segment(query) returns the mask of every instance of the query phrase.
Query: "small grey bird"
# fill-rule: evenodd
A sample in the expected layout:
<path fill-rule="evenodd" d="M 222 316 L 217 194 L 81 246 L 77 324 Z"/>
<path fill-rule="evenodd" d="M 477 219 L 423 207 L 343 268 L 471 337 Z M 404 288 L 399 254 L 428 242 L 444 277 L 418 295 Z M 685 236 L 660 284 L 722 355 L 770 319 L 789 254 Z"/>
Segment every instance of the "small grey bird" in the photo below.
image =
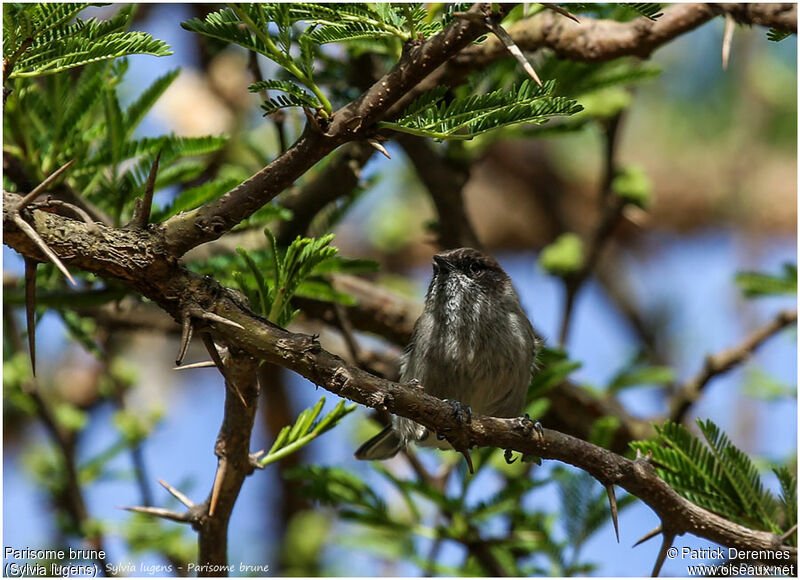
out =
<path fill-rule="evenodd" d="M 418 381 L 427 394 L 469 406 L 475 413 L 500 417 L 518 416 L 522 411 L 539 344 L 539 340 L 523 310 L 509 277 L 494 259 L 474 249 L 461 248 L 435 255 L 433 259 L 434 274 L 428 289 L 423 312 L 415 324 L 411 340 L 403 355 L 400 382 Z M 446 441 L 440 441 L 425 428 L 412 420 L 395 416 L 391 425 L 362 445 L 355 453 L 357 459 L 377 460 L 391 458 L 412 440 L 424 445 L 450 449 Z"/>

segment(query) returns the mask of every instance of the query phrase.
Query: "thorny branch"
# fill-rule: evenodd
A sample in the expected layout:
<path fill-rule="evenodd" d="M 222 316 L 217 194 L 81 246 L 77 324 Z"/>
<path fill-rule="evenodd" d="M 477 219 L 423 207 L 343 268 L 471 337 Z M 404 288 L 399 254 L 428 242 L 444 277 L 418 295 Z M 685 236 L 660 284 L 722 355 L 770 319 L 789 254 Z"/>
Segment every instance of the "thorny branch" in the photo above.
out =
<path fill-rule="evenodd" d="M 333 393 L 371 407 L 410 418 L 448 438 L 457 450 L 474 446 L 488 446 L 514 450 L 524 454 L 566 462 L 588 472 L 604 485 L 618 485 L 642 500 L 658 514 L 665 528 L 679 535 L 688 532 L 727 546 L 757 549 L 787 549 L 796 560 L 796 548 L 782 545 L 781 537 L 772 533 L 745 528 L 697 506 L 682 497 L 661 480 L 646 460 L 633 461 L 574 437 L 546 429 L 540 439 L 529 421 L 475 416 L 466 425 L 454 418 L 450 404 L 425 394 L 423 390 L 379 378 L 352 366 L 321 348 L 313 337 L 289 332 L 252 313 L 237 296 L 211 279 L 200 277 L 175 262 L 162 259 L 157 251 L 146 251 L 140 244 L 131 249 L 129 239 L 142 234 L 99 226 L 99 232 L 89 234 L 86 224 L 34 209 L 32 219 L 47 244 L 61 255 L 69 255 L 74 266 L 107 277 L 119 278 L 179 319 L 186 299 L 241 326 L 210 323 L 215 340 L 242 354 L 286 367 Z M 226 399 L 226 416 L 237 422 L 247 419 L 249 427 L 239 426 L 235 433 L 236 451 L 226 447 L 224 457 L 235 464 L 220 495 L 218 513 L 222 515 L 240 487 L 249 463 L 244 461 L 245 435 L 248 442 L 256 400 L 249 405 L 253 387 L 244 386 L 248 407 L 228 392 Z M 36 255 L 37 246 L 16 228 L 7 211 L 20 197 L 6 192 L 4 196 L 5 243 L 24 255 Z M 214 522 L 218 532 L 222 522 Z M 219 554 L 205 553 L 215 559 Z M 250 374 L 243 372 L 243 382 Z"/>
<path fill-rule="evenodd" d="M 209 322 L 207 330 L 234 355 L 228 365 L 225 417 L 216 449 L 221 465 L 215 486 L 215 515 L 207 515 L 212 500 L 190 507 L 188 518 L 200 531 L 201 562 L 225 562 L 225 543 L 228 518 L 245 476 L 253 469 L 248 447 L 256 405 L 255 358 L 261 358 L 297 372 L 331 392 L 372 407 L 411 418 L 447 437 L 456 447 L 495 446 L 570 463 L 592 474 L 605 485 L 619 485 L 651 506 L 661 518 L 664 529 L 676 534 L 690 532 L 728 546 L 787 549 L 796 561 L 796 548 L 782 546 L 782 537 L 741 527 L 686 501 L 664 483 L 645 460 L 632 461 L 581 440 L 547 429 L 542 440 L 534 435 L 531 425 L 522 420 L 475 417 L 465 426 L 454 419 L 449 405 L 416 389 L 378 378 L 351 366 L 321 348 L 312 337 L 290 333 L 253 314 L 236 296 L 210 279 L 201 278 L 182 267 L 176 259 L 194 246 L 218 238 L 277 195 L 319 160 L 345 142 L 369 139 L 373 124 L 434 84 L 462 82 L 464 74 L 501 57 L 506 49 L 491 39 L 482 45 L 469 46 L 484 30 L 484 26 L 459 18 L 442 33 L 407 50 L 399 63 L 356 100 L 335 113 L 329 125 L 309 124 L 296 143 L 272 163 L 226 195 L 191 212 L 181 213 L 152 231 L 130 231 L 100 226 L 93 230 L 86 224 L 29 207 L 24 225 L 15 210 L 22 197 L 4 192 L 4 242 L 28 258 L 41 260 L 48 251 L 76 267 L 109 278 L 117 278 L 180 320 L 187 307 L 197 304 L 203 309 L 235 322 L 237 326 Z M 720 11 L 730 13 L 740 22 L 751 22 L 796 31 L 796 8 L 785 5 L 722 5 L 718 8 L 695 4 L 669 7 L 658 21 L 607 22 L 583 19 L 580 27 L 548 11 L 510 27 L 513 41 L 525 51 L 548 46 L 562 56 L 582 60 L 607 60 L 625 55 L 646 56 L 671 39 L 706 22 Z M 488 12 L 488 5 L 477 5 L 471 10 Z M 246 406 L 233 392 L 244 392 Z M 31 237 L 26 225 L 38 235 Z"/>
<path fill-rule="evenodd" d="M 769 322 L 755 331 L 744 339 L 740 344 L 716 354 L 708 355 L 701 370 L 676 392 L 671 402 L 671 408 L 670 417 L 672 421 L 679 422 L 683 420 L 693 404 L 698 400 L 705 388 L 712 379 L 727 372 L 737 365 L 745 361 L 767 340 L 785 328 L 796 323 L 798 315 L 797 310 L 785 310 L 780 312 Z"/>
<path fill-rule="evenodd" d="M 165 246 L 174 255 L 180 256 L 193 247 L 218 238 L 272 199 L 321 159 L 345 142 L 368 138 L 372 126 L 384 116 L 390 108 L 432 71 L 451 58 L 483 33 L 485 28 L 480 24 L 460 19 L 454 21 L 443 31 L 422 44 L 411 47 L 394 67 L 358 98 L 334 114 L 329 124 L 323 127 L 316 123 L 307 123 L 302 135 L 286 152 L 253 176 L 221 197 L 195 210 L 178 214 L 162 225 Z M 470 11 L 490 12 L 490 4 L 476 4 Z M 504 15 L 513 5 L 501 4 L 499 9 Z"/>
<path fill-rule="evenodd" d="M 463 188 L 469 178 L 469 170 L 467 165 L 451 161 L 437 151 L 428 140 L 408 135 L 398 135 L 396 139 L 408 157 L 421 181 L 428 190 L 438 215 L 437 231 L 439 245 L 445 249 L 464 247 L 471 247 L 480 249 L 481 245 L 474 231 L 466 211 L 463 195 Z"/>
<path fill-rule="evenodd" d="M 604 167 L 598 199 L 600 204 L 599 221 L 588 244 L 588 254 L 580 269 L 564 278 L 565 292 L 565 300 L 559 336 L 559 345 L 564 347 L 567 341 L 572 317 L 575 299 L 583 285 L 592 273 L 600 258 L 603 251 L 622 215 L 624 201 L 611 193 L 612 185 L 616 170 L 615 153 L 617 149 L 619 131 L 622 114 L 618 114 L 608 121 L 604 129 L 605 138 L 603 155 Z"/>

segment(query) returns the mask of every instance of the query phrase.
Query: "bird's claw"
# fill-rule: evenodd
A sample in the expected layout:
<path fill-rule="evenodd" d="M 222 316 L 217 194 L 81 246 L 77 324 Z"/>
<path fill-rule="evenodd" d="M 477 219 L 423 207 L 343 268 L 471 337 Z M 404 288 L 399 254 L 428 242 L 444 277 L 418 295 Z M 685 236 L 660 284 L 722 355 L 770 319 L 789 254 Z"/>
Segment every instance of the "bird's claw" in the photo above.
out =
<path fill-rule="evenodd" d="M 443 400 L 452 406 L 453 410 L 453 417 L 462 425 L 471 422 L 472 418 L 472 412 L 470 406 L 466 405 L 455 399 L 445 399 Z M 436 438 L 440 441 L 445 439 L 446 437 L 437 433 Z"/>
<path fill-rule="evenodd" d="M 540 440 L 544 440 L 544 428 L 538 420 L 534 420 L 530 417 L 528 413 L 524 413 L 526 414 L 522 417 L 523 424 L 532 423 L 531 427 L 535 431 L 536 435 Z"/>
<path fill-rule="evenodd" d="M 444 401 L 450 404 L 453 409 L 453 417 L 463 424 L 471 422 L 472 418 L 472 411 L 470 406 L 466 405 L 455 399 L 444 399 Z"/>

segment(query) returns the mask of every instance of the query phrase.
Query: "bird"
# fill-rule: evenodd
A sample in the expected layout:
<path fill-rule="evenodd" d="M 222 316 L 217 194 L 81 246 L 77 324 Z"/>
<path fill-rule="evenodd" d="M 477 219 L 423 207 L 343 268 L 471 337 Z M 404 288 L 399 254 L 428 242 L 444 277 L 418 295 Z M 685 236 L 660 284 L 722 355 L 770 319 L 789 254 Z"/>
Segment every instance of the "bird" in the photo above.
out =
<path fill-rule="evenodd" d="M 433 275 L 426 294 L 423 311 L 415 324 L 411 339 L 401 358 L 400 383 L 419 385 L 428 394 L 451 402 L 459 414 L 465 407 L 469 417 L 471 412 L 498 417 L 515 417 L 523 411 L 528 388 L 541 342 L 524 311 L 509 277 L 494 258 L 474 248 L 457 248 L 433 256 Z M 411 442 L 446 449 L 453 449 L 448 443 L 411 419 L 395 416 L 390 425 L 358 448 L 354 457 L 364 460 L 381 460 L 391 458 Z"/>

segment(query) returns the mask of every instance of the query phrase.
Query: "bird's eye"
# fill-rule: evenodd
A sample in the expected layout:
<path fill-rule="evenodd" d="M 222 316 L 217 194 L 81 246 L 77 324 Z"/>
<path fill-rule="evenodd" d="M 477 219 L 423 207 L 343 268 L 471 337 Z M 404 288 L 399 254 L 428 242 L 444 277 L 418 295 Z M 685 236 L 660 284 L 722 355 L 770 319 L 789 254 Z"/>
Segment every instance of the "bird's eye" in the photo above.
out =
<path fill-rule="evenodd" d="M 477 262 L 471 262 L 468 266 L 468 271 L 469 275 L 474 277 L 475 276 L 479 274 L 482 270 L 481 264 Z"/>

